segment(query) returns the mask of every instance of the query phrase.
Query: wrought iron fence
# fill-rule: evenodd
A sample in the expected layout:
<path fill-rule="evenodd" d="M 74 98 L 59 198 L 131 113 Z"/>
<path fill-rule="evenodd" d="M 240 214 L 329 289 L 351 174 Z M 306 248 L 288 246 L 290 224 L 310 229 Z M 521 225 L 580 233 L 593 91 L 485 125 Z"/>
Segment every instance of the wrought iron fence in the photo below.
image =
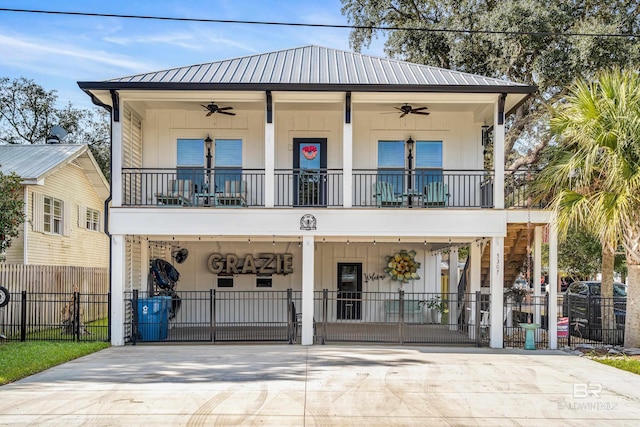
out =
<path fill-rule="evenodd" d="M 475 303 L 480 300 L 480 294 L 441 294 L 393 292 L 366 292 L 348 293 L 324 290 L 315 292 L 313 326 L 315 342 L 322 343 L 336 342 L 421 343 L 484 345 L 488 343 L 487 325 L 480 324 L 481 314 L 487 303 Z M 134 291 L 126 295 L 128 305 L 132 311 L 126 330 L 131 331 L 127 339 L 134 343 L 141 341 L 207 341 L 214 342 L 237 341 L 300 342 L 302 315 L 302 292 L 289 289 L 285 291 L 177 291 L 180 303 L 172 319 L 171 307 L 177 305 L 174 298 Z"/>
<path fill-rule="evenodd" d="M 21 293 L 12 293 L 9 304 L 0 310 L 0 331 L 7 340 L 18 341 L 46 340 L 53 341 L 110 341 L 109 319 L 110 303 L 110 294 L 85 294 L 77 292 L 65 293 L 47 293 L 22 291 Z"/>
<path fill-rule="evenodd" d="M 304 169 L 277 169 L 275 172 L 275 207 L 291 207 L 295 206 L 306 207 L 335 207 L 343 205 L 342 170 L 336 169 L 316 169 L 312 170 Z"/>
<path fill-rule="evenodd" d="M 557 319 L 550 319 L 548 315 L 550 303 L 548 293 L 537 297 L 529 293 L 519 300 L 509 299 L 505 302 L 504 313 L 504 341 L 505 347 L 523 348 L 526 343 L 526 334 L 520 323 L 531 323 L 538 326 L 534 332 L 535 348 L 549 348 L 549 326 L 552 321 L 557 322 L 557 344 L 559 348 L 566 347 L 575 347 L 585 343 L 597 347 L 608 345 L 622 345 L 624 341 L 624 331 L 626 316 L 626 302 L 617 298 L 585 297 L 578 295 L 558 295 L 557 302 Z M 608 322 L 602 322 L 603 317 L 608 318 Z"/>
<path fill-rule="evenodd" d="M 493 172 L 481 170 L 463 170 L 417 169 L 413 170 L 399 169 L 362 169 L 353 171 L 353 207 L 420 207 L 429 208 L 442 207 L 465 208 L 486 208 L 493 207 Z"/>
<path fill-rule="evenodd" d="M 264 170 L 260 169 L 225 168 L 146 168 L 122 168 L 123 188 L 123 206 L 179 206 L 202 207 L 253 207 L 264 206 Z"/>

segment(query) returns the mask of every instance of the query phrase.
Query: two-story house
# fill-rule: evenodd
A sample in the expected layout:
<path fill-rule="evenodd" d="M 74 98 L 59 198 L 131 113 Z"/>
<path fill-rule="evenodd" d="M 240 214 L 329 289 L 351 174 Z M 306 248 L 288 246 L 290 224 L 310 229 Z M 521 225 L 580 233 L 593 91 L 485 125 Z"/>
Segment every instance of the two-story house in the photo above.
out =
<path fill-rule="evenodd" d="M 537 89 L 513 82 L 315 46 L 298 48 L 94 82 L 78 82 L 95 103 L 110 110 L 112 121 L 112 195 L 108 226 L 111 237 L 112 344 L 121 345 L 130 339 L 131 290 L 149 291 L 149 261 L 160 257 L 173 263 L 181 275 L 176 289 L 182 303 L 171 327 L 191 328 L 196 340 L 223 340 L 244 332 L 243 339 L 269 340 L 267 333 L 251 338 L 250 328 L 273 327 L 276 332 L 291 317 L 291 299 L 298 313 L 302 344 L 312 344 L 319 335 L 323 341 L 475 342 L 481 326 L 493 347 L 503 347 L 503 285 L 514 280 L 525 256 L 522 246 L 537 247 L 542 227 L 550 223 L 550 213 L 527 205 L 526 174 L 505 171 L 502 160 L 485 168 L 487 149 L 494 159 L 504 159 L 505 119 Z M 459 248 L 469 251 L 467 269 L 450 268 L 446 280 L 442 280 L 442 256 L 457 267 Z M 420 301 L 444 301 L 437 320 L 416 313 Z M 555 278 L 556 235 L 550 232 L 550 279 Z M 555 347 L 555 322 L 549 322 L 549 346 Z M 545 315 L 555 319 L 553 303 Z M 460 341 L 443 336 L 456 333 Z"/>

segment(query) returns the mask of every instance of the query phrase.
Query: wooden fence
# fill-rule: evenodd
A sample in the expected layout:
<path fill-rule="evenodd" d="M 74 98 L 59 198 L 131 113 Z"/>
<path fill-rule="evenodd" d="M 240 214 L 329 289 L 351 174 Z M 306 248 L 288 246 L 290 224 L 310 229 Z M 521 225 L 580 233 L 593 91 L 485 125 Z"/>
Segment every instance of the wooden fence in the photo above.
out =
<path fill-rule="evenodd" d="M 108 295 L 109 291 L 109 271 L 105 268 L 68 266 L 22 265 L 0 263 L 0 285 L 8 289 L 11 295 L 11 302 L 0 310 L 0 332 L 9 339 L 45 339 L 66 340 L 79 338 L 85 340 L 103 340 L 107 335 L 107 327 L 91 328 L 92 332 L 80 338 L 69 333 L 69 311 L 74 302 L 74 291 L 79 295 L 78 307 L 82 324 L 94 322 L 101 319 L 107 319 L 109 311 Z"/>
<path fill-rule="evenodd" d="M 0 263 L 0 285 L 5 287 L 12 293 L 18 293 L 22 291 L 29 293 L 71 293 L 75 291 L 85 294 L 107 294 L 109 291 L 108 268 L 68 266 L 30 265 L 8 264 Z"/>

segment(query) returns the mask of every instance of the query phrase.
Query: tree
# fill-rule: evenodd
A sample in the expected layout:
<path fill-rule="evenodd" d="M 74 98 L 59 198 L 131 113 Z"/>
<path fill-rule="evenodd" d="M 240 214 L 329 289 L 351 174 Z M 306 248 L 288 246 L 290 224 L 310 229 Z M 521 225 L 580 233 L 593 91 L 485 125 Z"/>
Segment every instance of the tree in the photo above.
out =
<path fill-rule="evenodd" d="M 0 261 L 4 261 L 4 251 L 10 247 L 13 239 L 19 235 L 20 227 L 24 221 L 24 203 L 20 177 L 14 173 L 7 175 L 0 172 Z"/>
<path fill-rule="evenodd" d="M 70 133 L 64 143 L 80 143 L 88 145 L 106 177 L 109 179 L 110 139 L 109 118 L 106 112 L 101 109 L 86 110 L 75 108 L 70 102 L 62 108 L 55 107 L 58 98 L 55 90 L 48 91 L 32 81 L 24 78 L 19 78 L 12 81 L 6 78 L 0 78 L 0 143 L 17 144 L 44 144 L 53 126 L 57 125 L 62 127 Z"/>
<path fill-rule="evenodd" d="M 623 244 L 629 274 L 628 279 L 627 314 L 625 328 L 625 346 L 640 347 L 640 118 L 640 77 L 636 71 L 624 70 L 612 70 L 598 73 L 592 82 L 578 81 L 571 87 L 565 103 L 553 111 L 550 126 L 558 146 L 549 149 L 549 163 L 541 172 L 533 186 L 538 197 L 551 197 L 551 208 L 555 211 L 559 233 L 564 236 L 571 226 L 582 225 L 597 235 L 602 247 L 602 281 L 601 290 L 603 297 L 612 297 L 614 258 L 619 243 Z M 616 329 L 612 306 L 603 311 L 603 328 Z"/>
<path fill-rule="evenodd" d="M 559 36 L 554 33 L 627 34 L 638 34 L 640 3 L 631 0 L 614 2 L 601 0 L 568 2 L 561 0 L 542 1 L 536 0 L 486 1 L 466 0 L 342 0 L 342 13 L 348 17 L 350 23 L 362 27 L 351 30 L 350 45 L 357 51 L 370 44 L 373 37 L 386 36 L 385 53 L 393 58 L 539 86 L 538 95 L 519 107 L 506 124 L 505 151 L 507 169 L 514 170 L 521 166 L 536 163 L 550 140 L 544 125 L 548 118 L 548 105 L 554 105 L 566 95 L 566 87 L 576 78 L 591 78 L 596 71 L 613 66 L 638 66 L 640 62 L 640 45 L 634 37 Z M 520 32 L 534 32 L 538 34 L 497 34 L 452 32 L 457 29 Z M 380 26 L 410 29 L 374 30 L 371 26 Z M 415 31 L 414 29 L 445 31 Z"/>

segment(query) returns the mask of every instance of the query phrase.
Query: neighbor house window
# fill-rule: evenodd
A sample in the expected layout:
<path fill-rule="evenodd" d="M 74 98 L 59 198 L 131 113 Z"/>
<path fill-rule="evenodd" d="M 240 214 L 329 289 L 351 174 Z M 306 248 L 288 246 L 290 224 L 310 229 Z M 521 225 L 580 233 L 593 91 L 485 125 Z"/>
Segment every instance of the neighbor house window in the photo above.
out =
<path fill-rule="evenodd" d="M 395 193 L 399 194 L 404 192 L 405 145 L 404 141 L 378 141 L 378 180 L 384 182 L 388 182 L 392 184 Z"/>
<path fill-rule="evenodd" d="M 230 181 L 242 181 L 242 139 L 215 139 L 214 155 L 215 183 L 217 191 L 223 191 L 225 188 L 225 182 Z"/>
<path fill-rule="evenodd" d="M 100 225 L 100 213 L 98 210 L 87 208 L 86 211 L 86 228 L 93 231 L 99 231 Z"/>
<path fill-rule="evenodd" d="M 63 203 L 61 200 L 45 196 L 43 202 L 44 203 L 43 210 L 43 232 L 61 235 L 63 234 Z"/>
<path fill-rule="evenodd" d="M 190 181 L 193 186 L 193 190 L 197 192 L 201 192 L 204 186 L 205 180 L 204 172 L 205 162 L 204 139 L 177 139 L 177 179 Z"/>

